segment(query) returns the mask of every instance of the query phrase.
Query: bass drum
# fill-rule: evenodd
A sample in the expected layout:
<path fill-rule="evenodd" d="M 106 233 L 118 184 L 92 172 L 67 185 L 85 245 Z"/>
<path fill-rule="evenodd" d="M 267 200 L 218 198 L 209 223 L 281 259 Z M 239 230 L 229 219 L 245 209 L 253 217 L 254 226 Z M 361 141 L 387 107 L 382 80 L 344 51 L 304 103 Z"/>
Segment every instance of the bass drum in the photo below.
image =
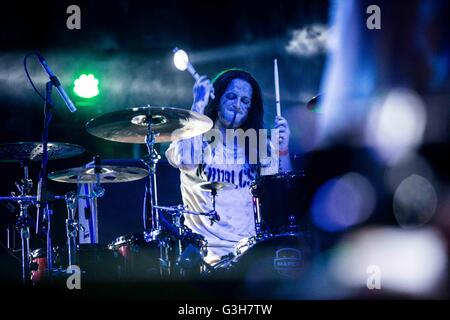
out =
<path fill-rule="evenodd" d="M 216 265 L 216 274 L 227 277 L 253 282 L 266 282 L 299 279 L 308 267 L 312 257 L 312 249 L 310 243 L 300 234 L 281 234 L 273 236 L 268 239 L 256 241 L 255 238 L 244 239 L 239 242 L 236 253 L 236 257 L 220 262 Z"/>

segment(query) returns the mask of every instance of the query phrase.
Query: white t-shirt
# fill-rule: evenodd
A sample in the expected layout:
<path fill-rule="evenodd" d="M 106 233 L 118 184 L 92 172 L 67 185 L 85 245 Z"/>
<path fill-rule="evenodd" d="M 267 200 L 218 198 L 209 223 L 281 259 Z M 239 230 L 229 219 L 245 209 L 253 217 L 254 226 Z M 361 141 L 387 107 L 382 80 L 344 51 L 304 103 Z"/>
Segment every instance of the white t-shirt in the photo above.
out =
<path fill-rule="evenodd" d="M 234 164 L 226 164 L 218 157 L 209 158 L 210 160 L 198 165 L 183 165 L 182 154 L 192 150 L 182 150 L 182 144 L 178 142 L 173 142 L 165 153 L 170 164 L 180 169 L 181 188 L 183 203 L 189 210 L 197 212 L 208 212 L 212 210 L 212 194 L 195 186 L 202 182 L 229 182 L 236 185 L 237 189 L 218 191 L 216 198 L 216 210 L 221 220 L 212 224 L 207 216 L 185 214 L 185 225 L 194 232 L 203 235 L 208 242 L 208 255 L 205 260 L 210 263 L 216 262 L 223 256 L 233 252 L 238 240 L 255 235 L 255 226 L 252 196 L 249 186 L 256 177 L 256 166 L 245 164 L 245 152 L 242 146 L 236 144 L 230 147 L 222 144 L 212 145 L 204 141 L 202 145 L 204 157 L 221 154 L 227 159 L 235 159 Z M 278 172 L 278 160 L 270 157 L 261 167 L 261 175 L 274 174 Z M 192 148 L 193 144 L 187 144 Z M 188 149 L 185 143 L 184 148 Z"/>

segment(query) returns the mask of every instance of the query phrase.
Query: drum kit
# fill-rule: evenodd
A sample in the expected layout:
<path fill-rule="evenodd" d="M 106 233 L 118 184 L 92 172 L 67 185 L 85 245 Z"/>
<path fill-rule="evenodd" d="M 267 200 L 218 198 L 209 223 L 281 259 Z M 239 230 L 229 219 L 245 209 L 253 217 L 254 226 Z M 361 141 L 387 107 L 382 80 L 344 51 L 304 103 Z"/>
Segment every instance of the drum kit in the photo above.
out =
<path fill-rule="evenodd" d="M 299 228 L 298 217 L 304 215 L 298 203 L 304 180 L 303 173 L 289 173 L 257 178 L 251 186 L 255 217 L 255 236 L 239 242 L 234 253 L 213 266 L 204 261 L 208 248 L 208 243 L 202 235 L 195 233 L 183 224 L 183 215 L 206 215 L 213 224 L 221 219 L 216 211 L 215 198 L 221 191 L 236 188 L 234 184 L 222 182 L 201 182 L 197 187 L 206 192 L 210 192 L 212 197 L 212 210 L 208 212 L 193 212 L 182 206 L 163 206 L 158 204 L 156 170 L 159 157 L 154 144 L 187 139 L 204 133 L 212 128 L 213 122 L 208 117 L 192 111 L 165 107 L 143 106 L 107 113 L 91 120 L 86 125 L 86 130 L 96 137 L 122 143 L 146 144 L 148 155 L 141 159 L 146 169 L 137 167 L 104 165 L 98 156 L 86 166 L 66 169 L 46 174 L 46 178 L 55 182 L 75 185 L 86 184 L 93 186 L 88 194 L 81 194 L 79 188 L 64 195 L 55 195 L 38 187 L 36 194 L 32 194 L 33 182 L 29 175 L 28 169 L 30 162 L 43 161 L 44 145 L 38 141 L 0 144 L 0 162 L 19 162 L 23 170 L 22 180 L 17 185 L 20 194 L 0 197 L 0 201 L 12 201 L 18 204 L 20 212 L 15 225 L 21 240 L 22 282 L 26 284 L 50 281 L 62 275 L 69 266 L 78 265 L 85 275 L 94 280 L 101 275 L 103 280 L 113 281 L 118 280 L 164 279 L 183 278 L 193 276 L 213 276 L 226 270 L 230 274 L 237 270 L 251 272 L 253 267 L 261 261 L 260 253 L 264 251 L 265 267 L 280 275 L 288 276 L 296 273 L 308 255 L 304 242 L 305 236 Z M 143 207 L 143 228 L 140 234 L 121 236 L 107 245 L 79 243 L 80 224 L 77 215 L 77 202 L 81 199 L 94 199 L 104 196 L 105 190 L 101 185 L 112 183 L 125 183 L 146 178 Z M 65 202 L 67 218 L 65 222 L 65 248 L 56 248 L 52 243 L 51 227 L 54 203 L 58 201 Z M 50 141 L 47 145 L 47 160 L 64 159 L 82 154 L 86 149 L 77 145 Z M 37 234 L 45 234 L 46 248 L 30 249 L 31 228 L 34 221 Z M 38 208 L 35 220 L 31 212 L 32 206 Z"/>

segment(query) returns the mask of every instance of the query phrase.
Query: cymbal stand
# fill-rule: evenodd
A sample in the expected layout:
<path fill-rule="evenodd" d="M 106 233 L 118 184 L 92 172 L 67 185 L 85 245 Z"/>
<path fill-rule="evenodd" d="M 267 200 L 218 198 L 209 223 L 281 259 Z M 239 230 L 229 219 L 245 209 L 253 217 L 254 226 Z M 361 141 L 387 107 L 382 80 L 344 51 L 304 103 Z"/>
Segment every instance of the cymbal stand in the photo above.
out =
<path fill-rule="evenodd" d="M 84 231 L 83 227 L 75 217 L 76 213 L 78 198 L 90 199 L 99 198 L 103 196 L 106 190 L 101 186 L 100 181 L 100 174 L 96 167 L 95 171 L 96 170 L 97 181 L 91 193 L 87 195 L 80 195 L 80 184 L 77 185 L 77 190 L 76 194 L 72 192 L 66 193 L 65 200 L 67 209 L 66 230 L 66 234 L 68 253 L 68 266 L 76 265 L 78 262 L 77 255 L 78 235 L 80 230 Z M 96 163 L 97 167 L 101 164 Z"/>
<path fill-rule="evenodd" d="M 207 255 L 206 246 L 198 247 L 194 244 L 200 240 L 203 242 L 207 242 L 204 237 L 198 234 L 194 234 L 188 227 L 182 224 L 181 219 L 183 214 L 200 215 L 208 216 L 211 220 L 216 217 L 211 216 L 211 212 L 207 213 L 200 213 L 187 210 L 184 206 L 180 205 L 177 206 L 170 207 L 162 206 L 155 206 L 158 210 L 166 212 L 172 217 L 170 222 L 165 219 L 163 214 L 160 216 L 163 227 L 175 241 L 174 259 L 178 268 L 177 271 L 181 277 L 185 277 L 191 275 L 195 270 L 199 271 L 203 266 L 206 268 L 211 267 L 202 258 Z"/>
<path fill-rule="evenodd" d="M 68 254 L 68 266 L 77 265 L 76 252 L 77 241 L 78 227 L 78 223 L 75 219 L 76 197 L 73 192 L 66 193 L 67 220 L 66 218 L 66 231 Z"/>
<path fill-rule="evenodd" d="M 30 201 L 19 200 L 18 203 L 19 203 L 20 213 L 17 223 L 17 227 L 20 231 L 21 239 L 21 251 L 22 255 L 21 259 L 22 267 L 22 283 L 25 284 L 29 283 L 30 279 L 30 232 L 31 220 L 28 214 L 28 208 L 30 205 Z M 31 190 L 32 186 L 32 182 L 29 178 L 28 168 L 28 164 L 22 161 L 22 166 L 24 170 L 24 177 L 20 183 L 15 183 L 20 192 L 20 197 L 27 196 Z"/>
<path fill-rule="evenodd" d="M 180 257 L 182 253 L 183 227 L 182 223 L 181 222 L 182 212 L 178 210 L 176 210 L 171 214 L 172 216 L 172 223 L 176 230 L 176 238 L 174 242 L 175 243 L 174 248 L 174 254 L 176 258 Z M 181 268 L 178 270 L 181 276 L 183 276 L 183 269 Z"/>
<path fill-rule="evenodd" d="M 169 259 L 166 240 L 160 238 L 161 231 L 160 218 L 158 209 L 155 207 L 158 203 L 157 198 L 156 167 L 160 157 L 155 148 L 156 138 L 154 131 L 152 129 L 152 119 L 151 114 L 147 117 L 148 125 L 148 132 L 145 141 L 148 152 L 148 157 L 142 161 L 147 165 L 149 174 L 145 189 L 143 215 L 144 228 L 146 241 L 161 241 L 160 246 L 160 272 L 162 276 L 168 276 L 170 273 L 170 268 Z"/>
<path fill-rule="evenodd" d="M 157 205 L 157 195 L 156 172 L 156 165 L 160 158 L 160 156 L 157 152 L 155 148 L 155 134 L 151 128 L 151 119 L 148 126 L 149 130 L 145 140 L 148 152 L 149 157 L 143 160 L 149 170 L 149 174 L 145 192 L 144 203 L 144 210 L 143 214 L 144 222 L 144 230 L 151 230 L 156 236 L 160 228 L 160 224 L 158 210 L 153 207 Z M 149 221 L 152 224 L 149 227 Z"/>

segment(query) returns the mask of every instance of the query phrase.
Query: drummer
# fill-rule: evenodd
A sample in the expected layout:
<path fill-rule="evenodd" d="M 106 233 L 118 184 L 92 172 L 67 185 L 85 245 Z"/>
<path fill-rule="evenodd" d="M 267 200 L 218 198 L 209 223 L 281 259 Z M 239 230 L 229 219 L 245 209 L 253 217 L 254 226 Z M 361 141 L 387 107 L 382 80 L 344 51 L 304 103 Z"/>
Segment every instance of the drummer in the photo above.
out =
<path fill-rule="evenodd" d="M 184 204 L 189 210 L 199 212 L 208 212 L 212 210 L 211 194 L 195 186 L 203 182 L 226 182 L 236 184 L 236 189 L 218 191 L 216 202 L 216 210 L 221 220 L 212 224 L 207 216 L 185 215 L 185 225 L 194 232 L 203 235 L 208 242 L 208 255 L 205 260 L 212 265 L 234 251 L 234 247 L 240 239 L 255 236 L 255 230 L 252 197 L 249 188 L 252 181 L 259 175 L 268 175 L 292 170 L 288 149 L 290 132 L 287 120 L 280 116 L 276 117 L 274 127 L 279 133 L 278 149 L 268 138 L 267 146 L 272 156 L 260 159 L 255 164 L 250 154 L 258 150 L 253 150 L 239 139 L 234 139 L 230 142 L 226 140 L 227 131 L 239 129 L 246 130 L 253 129 L 257 131 L 263 128 L 263 107 L 261 90 L 255 79 L 248 72 L 238 69 L 229 69 L 220 73 L 211 81 L 205 76 L 199 77 L 193 88 L 193 101 L 192 110 L 208 116 L 215 123 L 212 130 L 222 134 L 223 139 L 204 138 L 209 134 L 204 134 L 200 144 L 194 138 L 173 142 L 165 153 L 170 164 L 180 170 L 181 190 Z M 193 161 L 193 155 L 201 153 L 200 161 Z"/>

